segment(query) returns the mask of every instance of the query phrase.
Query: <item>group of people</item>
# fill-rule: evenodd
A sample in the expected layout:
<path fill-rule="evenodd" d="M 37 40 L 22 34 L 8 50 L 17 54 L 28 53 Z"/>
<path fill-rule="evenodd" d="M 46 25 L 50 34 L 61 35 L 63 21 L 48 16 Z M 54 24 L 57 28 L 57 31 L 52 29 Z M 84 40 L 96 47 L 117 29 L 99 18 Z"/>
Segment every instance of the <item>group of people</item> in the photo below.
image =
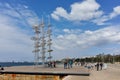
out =
<path fill-rule="evenodd" d="M 64 69 L 68 69 L 72 68 L 73 62 L 73 60 L 65 60 L 64 63 Z"/>
<path fill-rule="evenodd" d="M 95 66 L 97 70 L 98 71 L 103 69 L 103 63 L 102 62 L 100 63 L 98 62 Z"/>
<path fill-rule="evenodd" d="M 95 63 L 86 63 L 85 66 L 87 68 L 90 70 L 94 69 L 94 66 L 97 71 L 102 70 L 104 66 L 103 62 L 96 62 L 98 63 L 93 64 Z"/>
<path fill-rule="evenodd" d="M 53 68 L 57 67 L 56 66 L 56 62 L 55 61 L 52 61 L 48 62 L 48 67 Z"/>

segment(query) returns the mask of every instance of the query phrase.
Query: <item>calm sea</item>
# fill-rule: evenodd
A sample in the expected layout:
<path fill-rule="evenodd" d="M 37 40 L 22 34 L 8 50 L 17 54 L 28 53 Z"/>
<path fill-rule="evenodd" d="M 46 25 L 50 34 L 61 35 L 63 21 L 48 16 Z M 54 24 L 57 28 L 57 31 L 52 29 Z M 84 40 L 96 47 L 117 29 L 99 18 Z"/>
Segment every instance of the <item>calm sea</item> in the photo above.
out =
<path fill-rule="evenodd" d="M 0 62 L 0 66 L 4 67 L 17 66 L 30 66 L 35 64 L 32 62 Z"/>

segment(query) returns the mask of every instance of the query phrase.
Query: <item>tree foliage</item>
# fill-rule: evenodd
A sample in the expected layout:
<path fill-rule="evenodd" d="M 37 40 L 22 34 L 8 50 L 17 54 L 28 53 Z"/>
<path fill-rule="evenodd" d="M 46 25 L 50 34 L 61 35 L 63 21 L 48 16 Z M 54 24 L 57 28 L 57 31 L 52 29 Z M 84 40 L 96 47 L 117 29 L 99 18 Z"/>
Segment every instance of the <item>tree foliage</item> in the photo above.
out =
<path fill-rule="evenodd" d="M 120 53 L 119 55 L 115 55 L 107 54 L 106 55 L 102 54 L 99 54 L 94 57 L 90 57 L 80 58 L 75 59 L 76 62 L 104 62 L 109 63 L 120 62 Z"/>

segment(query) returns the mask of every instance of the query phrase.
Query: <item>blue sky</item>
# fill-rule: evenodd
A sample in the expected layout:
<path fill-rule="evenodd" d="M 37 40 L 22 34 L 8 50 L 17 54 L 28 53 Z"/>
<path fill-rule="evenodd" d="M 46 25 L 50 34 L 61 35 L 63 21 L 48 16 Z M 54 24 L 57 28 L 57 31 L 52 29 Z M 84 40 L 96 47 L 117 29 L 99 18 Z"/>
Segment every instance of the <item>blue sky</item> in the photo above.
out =
<path fill-rule="evenodd" d="M 120 0 L 0 0 L 0 38 L 1 36 L 0 43 L 0 61 L 33 61 L 34 59 L 34 53 L 32 53 L 33 48 L 33 44 L 34 42 L 30 39 L 34 34 L 32 28 L 33 25 L 40 24 L 40 22 L 43 15 L 45 23 L 47 23 L 48 16 L 50 16 L 50 18 L 52 26 L 52 39 L 53 39 L 52 43 L 52 48 L 54 51 L 52 52 L 53 58 L 53 60 L 61 59 L 66 57 L 75 58 L 83 57 L 88 56 L 94 56 L 100 53 L 111 54 L 120 54 Z M 46 55 L 48 54 L 47 52 Z"/>

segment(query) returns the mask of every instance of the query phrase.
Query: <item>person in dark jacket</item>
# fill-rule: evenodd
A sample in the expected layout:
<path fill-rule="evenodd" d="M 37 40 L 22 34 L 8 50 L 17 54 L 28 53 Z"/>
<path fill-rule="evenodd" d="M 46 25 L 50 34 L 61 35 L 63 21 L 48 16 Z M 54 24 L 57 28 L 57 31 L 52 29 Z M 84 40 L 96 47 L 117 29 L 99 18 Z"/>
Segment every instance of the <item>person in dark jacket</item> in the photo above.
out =
<path fill-rule="evenodd" d="M 102 68 L 100 68 L 102 71 L 103 64 L 101 61 L 100 66 Z"/>
<path fill-rule="evenodd" d="M 97 69 L 98 72 L 99 70 L 99 61 L 96 65 Z"/>

